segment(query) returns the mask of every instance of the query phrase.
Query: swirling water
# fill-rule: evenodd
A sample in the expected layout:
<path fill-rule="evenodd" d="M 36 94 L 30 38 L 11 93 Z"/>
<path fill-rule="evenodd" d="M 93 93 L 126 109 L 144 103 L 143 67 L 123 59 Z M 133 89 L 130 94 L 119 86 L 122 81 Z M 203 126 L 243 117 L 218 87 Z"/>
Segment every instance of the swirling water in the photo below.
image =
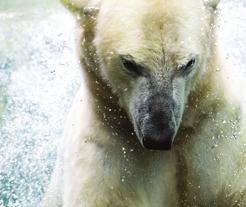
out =
<path fill-rule="evenodd" d="M 22 0 L 8 1 L 0 0 L 0 207 L 36 207 L 44 192 L 52 172 L 56 154 L 56 146 L 61 137 L 66 117 L 73 98 L 80 84 L 79 62 L 76 57 L 76 51 L 74 45 L 74 21 L 70 14 L 60 6 L 56 0 L 51 1 L 47 0 Z M 241 71 L 246 75 L 246 34 L 246 2 L 242 0 L 228 1 L 224 0 L 220 7 L 220 14 L 219 41 L 226 54 L 227 58 Z"/>

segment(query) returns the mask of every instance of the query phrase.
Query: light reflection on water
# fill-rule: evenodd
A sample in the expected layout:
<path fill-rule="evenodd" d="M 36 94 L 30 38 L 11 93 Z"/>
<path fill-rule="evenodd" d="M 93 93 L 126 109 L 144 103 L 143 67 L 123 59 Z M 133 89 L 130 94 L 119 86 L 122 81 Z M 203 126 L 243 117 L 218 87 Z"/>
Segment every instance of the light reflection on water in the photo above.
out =
<path fill-rule="evenodd" d="M 4 110 L 2 117 L 0 115 L 0 207 L 35 207 L 43 193 L 52 171 L 56 153 L 56 145 L 61 136 L 67 113 L 74 95 L 79 85 L 80 80 L 79 65 L 76 59 L 73 37 L 73 30 L 74 26 L 72 17 L 62 8 L 55 4 L 49 9 L 39 9 L 19 10 L 13 9 L 7 12 L 0 8 L 0 113 Z M 246 29 L 245 25 L 246 21 L 246 5 L 237 1 L 221 4 L 221 10 L 222 14 L 220 32 L 220 40 L 230 61 L 245 73 L 246 59 Z"/>
<path fill-rule="evenodd" d="M 0 206 L 23 207 L 34 207 L 40 198 L 48 181 L 54 162 L 57 142 L 61 136 L 64 123 L 64 118 L 70 106 L 72 98 L 79 85 L 80 75 L 73 45 L 73 32 L 74 24 L 71 16 L 66 13 L 63 9 L 57 8 L 46 11 L 30 11 L 26 13 L 16 12 L 0 13 L 0 43 L 1 47 L 0 54 L 0 88 L 2 106 L 7 103 L 1 123 L 0 138 Z"/>

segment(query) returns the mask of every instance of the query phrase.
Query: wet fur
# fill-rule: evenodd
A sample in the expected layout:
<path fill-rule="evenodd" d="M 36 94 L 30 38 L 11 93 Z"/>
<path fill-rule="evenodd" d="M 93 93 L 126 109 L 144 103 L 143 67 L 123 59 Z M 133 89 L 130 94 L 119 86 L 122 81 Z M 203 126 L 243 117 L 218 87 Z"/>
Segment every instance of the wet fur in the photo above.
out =
<path fill-rule="evenodd" d="M 94 30 L 98 20 L 95 14 L 81 13 L 81 9 L 88 5 L 92 7 L 103 3 L 99 1 L 88 1 L 76 0 L 74 4 L 65 1 L 72 11 L 84 17 L 79 24 L 85 29 L 78 34 L 83 42 L 81 57 L 85 79 L 72 107 L 59 152 L 55 172 L 52 179 L 52 183 L 43 201 L 43 207 L 134 207 L 217 206 L 221 207 L 246 206 L 246 176 L 245 169 L 246 165 L 245 150 L 245 113 L 238 83 L 239 79 L 232 70 L 221 63 L 216 47 L 210 46 L 204 59 L 206 65 L 202 76 L 197 76 L 195 83 L 189 86 L 189 95 L 184 110 L 183 118 L 176 136 L 173 148 L 168 152 L 146 150 L 140 144 L 134 132 L 132 121 L 129 112 L 125 108 L 130 96 L 121 91 L 130 86 L 124 84 L 124 77 L 119 88 L 115 87 L 118 72 L 107 78 L 109 72 L 104 69 L 118 64 L 114 62 L 107 63 L 99 58 L 95 58 L 95 54 L 108 55 L 108 49 L 113 42 L 109 41 L 106 46 L 94 47 L 100 42 Z M 215 36 L 207 37 L 206 42 L 213 45 Z M 150 52 L 138 55 L 139 59 Z M 215 5 L 211 0 L 210 5 L 212 10 Z M 214 22 L 212 14 L 208 21 Z M 185 3 L 192 3 L 192 0 L 186 0 Z M 96 32 L 100 31 L 99 25 Z M 112 77 L 116 78 L 110 82 Z M 120 95 L 120 105 L 118 100 Z"/>

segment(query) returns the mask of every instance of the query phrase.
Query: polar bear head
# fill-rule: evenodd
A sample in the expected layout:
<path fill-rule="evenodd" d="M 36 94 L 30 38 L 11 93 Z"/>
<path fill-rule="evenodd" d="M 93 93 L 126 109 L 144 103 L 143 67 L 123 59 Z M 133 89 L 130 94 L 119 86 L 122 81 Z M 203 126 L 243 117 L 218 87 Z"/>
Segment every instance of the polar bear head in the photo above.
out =
<path fill-rule="evenodd" d="M 62 0 L 74 10 L 79 13 L 83 10 L 82 18 L 87 19 L 82 21 L 82 25 L 85 31 L 90 31 L 94 39 L 89 43 L 93 48 L 94 53 L 91 57 L 100 64 L 95 68 L 99 68 L 100 72 L 98 75 L 101 79 L 109 84 L 113 91 L 119 98 L 120 105 L 124 108 L 132 122 L 138 138 L 144 147 L 151 149 L 166 150 L 170 149 L 181 123 L 182 118 L 189 95 L 195 88 L 196 83 L 201 79 L 206 70 L 214 43 L 214 22 L 218 0 L 136 0 L 132 1 L 110 0 Z"/>

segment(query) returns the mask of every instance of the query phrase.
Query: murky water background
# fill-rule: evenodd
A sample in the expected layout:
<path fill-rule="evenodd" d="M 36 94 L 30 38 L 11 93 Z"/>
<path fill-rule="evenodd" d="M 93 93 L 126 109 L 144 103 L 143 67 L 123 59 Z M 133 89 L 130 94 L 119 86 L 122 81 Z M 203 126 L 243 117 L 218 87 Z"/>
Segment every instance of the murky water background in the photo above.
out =
<path fill-rule="evenodd" d="M 45 189 L 53 169 L 56 153 L 56 148 L 58 141 L 61 137 L 67 114 L 74 96 L 78 88 L 80 81 L 79 65 L 75 53 L 73 32 L 74 28 L 74 21 L 70 14 L 54 0 L 0 0 L 0 207 L 36 207 Z M 228 59 L 242 72 L 246 75 L 246 1 L 242 0 L 234 1 L 223 1 L 220 7 L 221 12 L 220 29 L 220 41 Z"/>

